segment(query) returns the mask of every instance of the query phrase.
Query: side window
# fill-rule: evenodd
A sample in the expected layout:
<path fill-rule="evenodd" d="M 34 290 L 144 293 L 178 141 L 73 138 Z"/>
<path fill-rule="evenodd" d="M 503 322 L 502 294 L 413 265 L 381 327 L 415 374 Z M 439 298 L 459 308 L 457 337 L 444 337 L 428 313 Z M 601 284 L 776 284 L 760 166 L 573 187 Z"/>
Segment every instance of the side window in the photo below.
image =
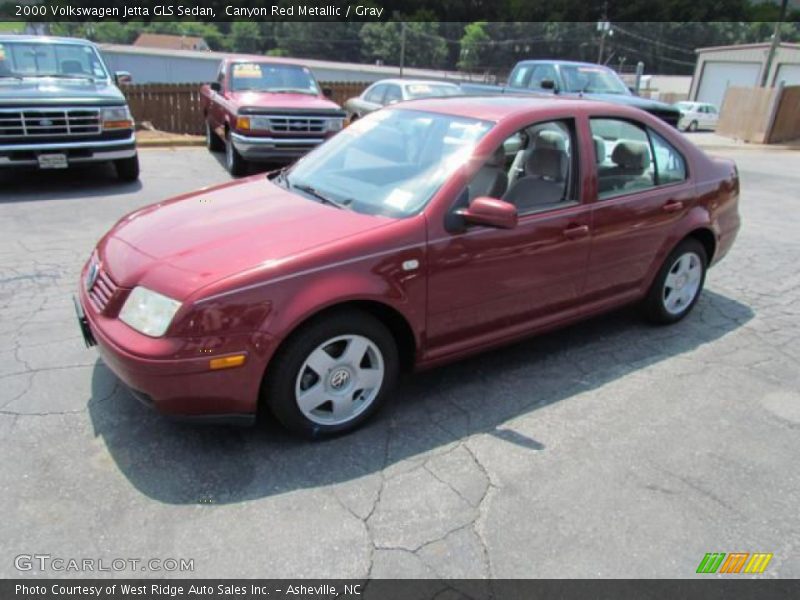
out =
<path fill-rule="evenodd" d="M 712 105 L 708 105 L 707 108 L 708 113 L 715 115 L 718 114 L 717 108 L 716 107 Z"/>
<path fill-rule="evenodd" d="M 611 198 L 656 186 L 655 169 L 651 156 L 649 139 L 645 130 L 632 122 L 619 119 L 603 118 L 591 118 L 590 123 L 594 144 L 598 178 L 598 197 L 602 199 Z"/>
<path fill-rule="evenodd" d="M 528 76 L 532 68 L 532 65 L 523 65 L 516 68 L 512 73 L 512 75 L 508 83 L 509 87 L 523 87 L 528 79 Z"/>
<path fill-rule="evenodd" d="M 658 185 L 663 185 L 680 182 L 686 179 L 686 166 L 684 158 L 676 149 L 660 136 L 654 132 L 650 130 L 650 136 L 655 157 L 656 175 L 656 180 Z"/>
<path fill-rule="evenodd" d="M 383 104 L 386 105 L 396 102 L 402 101 L 402 93 L 399 85 L 392 84 L 387 86 L 386 93 L 383 99 Z"/>
<path fill-rule="evenodd" d="M 533 124 L 520 130 L 507 138 L 486 161 L 473 178 L 468 187 L 468 201 L 483 196 L 498 198 L 515 205 L 520 215 L 562 207 L 566 203 L 575 202 L 576 178 L 575 128 L 573 120 L 556 120 Z"/>
<path fill-rule="evenodd" d="M 364 98 L 365 101 L 377 104 L 381 104 L 386 88 L 386 84 L 379 84 L 374 87 L 368 91 Z"/>
<path fill-rule="evenodd" d="M 556 81 L 556 73 L 555 69 L 552 65 L 544 64 L 537 64 L 533 69 L 528 84 L 528 88 L 533 89 L 542 89 L 542 81 L 547 80 Z"/>

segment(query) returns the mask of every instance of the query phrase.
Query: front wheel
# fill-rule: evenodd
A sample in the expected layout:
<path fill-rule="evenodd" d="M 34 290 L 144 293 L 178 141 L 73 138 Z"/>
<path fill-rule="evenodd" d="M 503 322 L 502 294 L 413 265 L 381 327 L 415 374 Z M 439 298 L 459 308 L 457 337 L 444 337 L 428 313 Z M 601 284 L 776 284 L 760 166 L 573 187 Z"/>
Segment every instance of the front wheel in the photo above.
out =
<path fill-rule="evenodd" d="M 226 167 L 230 174 L 235 177 L 240 177 L 246 175 L 248 170 L 248 164 L 247 162 L 236 149 L 233 144 L 230 133 L 227 134 L 225 142 L 225 149 Z"/>
<path fill-rule="evenodd" d="M 397 377 L 399 366 L 398 353 L 395 341 L 389 330 L 378 320 L 365 312 L 349 311 L 327 315 L 310 323 L 291 336 L 269 367 L 264 389 L 264 401 L 278 420 L 291 431 L 310 438 L 325 437 L 353 430 L 366 421 L 384 402 Z"/>
<path fill-rule="evenodd" d="M 704 284 L 708 259 L 704 246 L 695 239 L 689 238 L 680 243 L 667 258 L 652 285 L 644 302 L 645 315 L 652 323 L 669 324 L 681 320 L 692 310 L 700 295 Z"/>
<path fill-rule="evenodd" d="M 696 121 L 691 121 L 687 128 L 687 131 L 692 132 L 696 132 L 698 129 L 698 122 Z"/>
<path fill-rule="evenodd" d="M 117 160 L 113 162 L 116 170 L 118 179 L 124 182 L 133 182 L 139 180 L 140 170 L 138 155 L 134 155 L 133 157 Z"/>

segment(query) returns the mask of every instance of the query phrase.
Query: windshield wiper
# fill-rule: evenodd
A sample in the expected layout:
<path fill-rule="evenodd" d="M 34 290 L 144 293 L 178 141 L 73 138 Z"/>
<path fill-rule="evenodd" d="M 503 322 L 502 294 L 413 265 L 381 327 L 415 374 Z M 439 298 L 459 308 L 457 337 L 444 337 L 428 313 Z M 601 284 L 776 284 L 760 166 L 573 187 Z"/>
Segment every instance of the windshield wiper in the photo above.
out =
<path fill-rule="evenodd" d="M 271 88 L 264 91 L 271 93 L 296 93 L 305 94 L 316 95 L 316 93 L 312 91 L 307 89 L 295 88 Z"/>
<path fill-rule="evenodd" d="M 326 194 L 321 192 L 311 185 L 303 184 L 294 184 L 290 183 L 289 186 L 313 196 L 323 202 L 341 209 L 349 209 L 349 204 L 353 201 L 348 199 L 347 201 L 343 202 L 335 199 Z"/>
<path fill-rule="evenodd" d="M 23 77 L 19 75 L 7 74 L 9 75 L 0 75 L 0 79 L 14 79 L 22 81 Z"/>

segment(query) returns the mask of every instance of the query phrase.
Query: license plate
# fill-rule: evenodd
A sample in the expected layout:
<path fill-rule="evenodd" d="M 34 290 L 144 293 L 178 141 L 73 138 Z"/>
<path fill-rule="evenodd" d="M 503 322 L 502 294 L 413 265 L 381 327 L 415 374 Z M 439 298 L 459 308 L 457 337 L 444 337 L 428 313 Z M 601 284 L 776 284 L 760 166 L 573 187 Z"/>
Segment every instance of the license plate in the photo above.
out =
<path fill-rule="evenodd" d="M 67 155 L 63 153 L 54 153 L 52 154 L 41 154 L 37 156 L 40 169 L 64 169 L 68 167 Z"/>

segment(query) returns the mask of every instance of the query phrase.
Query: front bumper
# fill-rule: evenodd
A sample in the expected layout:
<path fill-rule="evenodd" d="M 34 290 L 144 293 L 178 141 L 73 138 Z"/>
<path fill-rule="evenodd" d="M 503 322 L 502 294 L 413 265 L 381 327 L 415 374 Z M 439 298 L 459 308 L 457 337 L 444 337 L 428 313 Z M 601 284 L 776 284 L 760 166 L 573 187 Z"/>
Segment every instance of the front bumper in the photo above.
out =
<path fill-rule="evenodd" d="M 75 302 L 79 325 L 87 345 L 96 345 L 101 359 L 129 388 L 135 397 L 162 415 L 175 419 L 216 423 L 243 424 L 251 423 L 255 420 L 264 365 L 250 351 L 244 365 L 235 368 L 216 370 L 209 370 L 209 355 L 195 358 L 154 358 L 135 354 L 116 339 L 126 335 L 124 342 L 127 346 L 140 344 L 143 348 L 160 342 L 134 331 L 115 318 L 106 317 L 97 313 L 81 289 Z M 247 336 L 243 335 L 236 341 L 246 348 Z"/>
<path fill-rule="evenodd" d="M 135 135 L 132 130 L 127 138 L 112 140 L 43 142 L 16 144 L 0 144 L 0 167 L 33 166 L 38 165 L 38 154 L 65 153 L 70 165 L 75 164 L 99 162 L 130 158 L 136 155 Z"/>
<path fill-rule="evenodd" d="M 263 137 L 243 135 L 231 131 L 231 139 L 234 147 L 244 159 L 254 161 L 267 161 L 277 159 L 289 159 L 301 157 L 327 139 L 323 137 L 311 137 L 289 138 Z"/>

